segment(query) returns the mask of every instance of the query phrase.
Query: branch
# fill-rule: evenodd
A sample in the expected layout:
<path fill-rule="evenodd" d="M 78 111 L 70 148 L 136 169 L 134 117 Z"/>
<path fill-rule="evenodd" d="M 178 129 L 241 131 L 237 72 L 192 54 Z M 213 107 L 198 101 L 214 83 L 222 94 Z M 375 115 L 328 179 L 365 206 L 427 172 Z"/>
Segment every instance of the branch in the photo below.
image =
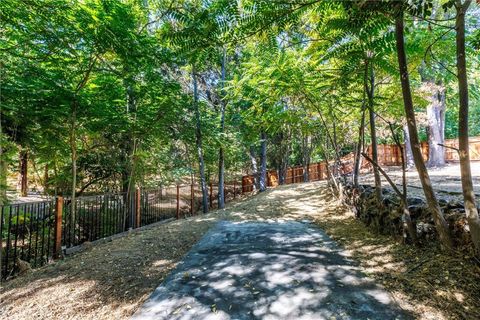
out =
<path fill-rule="evenodd" d="M 402 200 L 404 197 L 402 193 L 397 187 L 396 185 L 391 179 L 385 171 L 374 161 L 369 157 L 366 153 L 362 152 L 362 156 L 374 166 L 378 169 L 381 174 L 382 172 L 382 174 L 388 182 L 392 188 Z"/>
<path fill-rule="evenodd" d="M 460 149 L 452 146 L 448 146 L 444 144 L 439 143 L 436 145 L 442 146 L 442 147 L 454 150 L 458 153 L 460 153 Z"/>

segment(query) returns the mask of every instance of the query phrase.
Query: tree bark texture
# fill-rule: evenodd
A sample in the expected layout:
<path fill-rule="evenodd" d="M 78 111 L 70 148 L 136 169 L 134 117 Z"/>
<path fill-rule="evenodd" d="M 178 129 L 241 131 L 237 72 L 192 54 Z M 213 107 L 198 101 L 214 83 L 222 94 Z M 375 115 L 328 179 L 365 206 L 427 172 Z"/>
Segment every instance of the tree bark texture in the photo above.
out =
<path fill-rule="evenodd" d="M 459 141 L 459 153 L 461 174 L 462 188 L 466 215 L 470 230 L 471 237 L 474 244 L 477 256 L 480 256 L 480 220 L 478 210 L 476 206 L 470 165 L 469 146 L 468 111 L 469 106 L 468 93 L 468 84 L 466 58 L 465 43 L 465 15 L 471 1 L 466 0 L 462 5 L 461 1 L 457 1 L 456 6 L 457 13 L 456 18 L 456 44 L 457 66 L 457 71 L 459 91 L 459 127 L 458 131 Z"/>
<path fill-rule="evenodd" d="M 265 191 L 267 188 L 267 172 L 266 168 L 267 164 L 267 137 L 266 133 L 262 130 L 260 137 L 261 142 L 260 161 L 261 161 L 260 168 L 259 190 L 261 192 Z"/>
<path fill-rule="evenodd" d="M 203 213 L 208 213 L 208 192 L 206 183 L 205 170 L 205 165 L 203 155 L 203 146 L 201 126 L 201 120 L 199 108 L 199 103 L 197 79 L 194 67 L 192 72 L 194 101 L 193 105 L 195 114 L 195 128 L 196 126 L 195 134 L 197 150 L 199 164 L 200 178 L 200 182 L 202 194 L 202 205 Z"/>
<path fill-rule="evenodd" d="M 422 87 L 422 91 L 426 92 L 428 96 L 427 99 L 429 103 L 427 106 L 428 136 L 429 152 L 427 166 L 432 167 L 441 167 L 445 165 L 445 153 L 443 145 L 444 143 L 445 115 L 446 104 L 445 97 L 445 88 L 442 84 L 437 84 L 430 80 L 428 80 L 423 82 Z"/>
<path fill-rule="evenodd" d="M 254 178 L 254 186 L 253 184 L 254 190 L 259 190 L 259 175 L 257 162 L 255 148 L 252 144 L 249 149 L 249 155 L 251 163 L 252 173 L 252 174 Z"/>
<path fill-rule="evenodd" d="M 223 145 L 221 143 L 219 150 L 218 184 L 218 208 L 222 210 L 225 206 L 225 196 L 224 192 L 225 188 L 224 186 L 225 182 L 225 158 Z M 221 87 L 220 91 L 221 99 L 221 106 L 220 113 L 221 111 L 220 120 L 220 129 L 222 135 L 225 130 L 225 113 L 226 105 L 225 96 L 223 90 L 224 85 L 226 77 L 226 62 L 227 58 L 225 49 L 223 49 L 223 53 L 221 71 Z"/>
<path fill-rule="evenodd" d="M 432 214 L 440 240 L 444 248 L 448 250 L 452 250 L 452 241 L 449 232 L 448 226 L 440 207 L 432 186 L 427 169 L 423 160 L 421 150 L 418 134 L 416 127 L 416 122 L 413 103 L 410 86 L 407 61 L 404 40 L 404 30 L 403 11 L 395 18 L 395 31 L 397 55 L 400 72 L 400 77 L 406 117 L 414 161 L 422 186 L 428 206 Z"/>
<path fill-rule="evenodd" d="M 410 137 L 409 133 L 408 126 L 406 123 L 403 127 L 404 138 L 405 146 L 405 164 L 407 168 L 410 168 L 414 166 L 415 165 L 414 162 L 411 144 L 410 141 Z"/>
<path fill-rule="evenodd" d="M 374 86 L 375 82 L 373 66 L 372 67 L 367 61 L 365 67 L 366 68 L 365 85 L 368 98 L 370 131 L 372 154 L 372 160 L 376 163 L 378 163 L 378 152 L 376 132 L 374 105 Z M 375 189 L 376 197 L 378 204 L 382 204 L 382 189 L 380 173 L 378 167 L 373 166 L 374 179 L 375 183 Z"/>
<path fill-rule="evenodd" d="M 22 197 L 27 197 L 28 195 L 28 152 L 26 149 L 22 149 L 20 153 L 20 182 L 21 180 L 20 187 L 20 193 Z"/>

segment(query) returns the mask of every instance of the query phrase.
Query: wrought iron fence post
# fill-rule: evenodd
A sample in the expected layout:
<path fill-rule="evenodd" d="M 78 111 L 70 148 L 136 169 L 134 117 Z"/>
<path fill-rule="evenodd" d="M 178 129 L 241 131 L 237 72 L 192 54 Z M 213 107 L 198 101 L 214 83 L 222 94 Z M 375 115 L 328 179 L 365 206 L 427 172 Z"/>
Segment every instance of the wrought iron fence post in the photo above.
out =
<path fill-rule="evenodd" d="M 55 202 L 55 210 L 54 239 L 54 246 L 53 257 L 58 259 L 61 255 L 61 251 L 62 231 L 62 222 L 63 210 L 64 198 L 61 196 L 57 196 Z"/>

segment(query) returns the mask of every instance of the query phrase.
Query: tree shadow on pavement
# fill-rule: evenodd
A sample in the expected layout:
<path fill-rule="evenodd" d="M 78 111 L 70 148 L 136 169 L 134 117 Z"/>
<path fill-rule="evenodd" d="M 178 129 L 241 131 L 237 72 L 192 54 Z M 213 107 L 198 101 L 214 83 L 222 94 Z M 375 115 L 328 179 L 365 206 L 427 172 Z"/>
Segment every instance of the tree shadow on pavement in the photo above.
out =
<path fill-rule="evenodd" d="M 241 223 L 222 222 L 199 242 L 136 314 L 133 319 L 352 319 L 409 319 L 414 317 L 399 308 L 385 291 L 360 272 L 358 266 L 344 255 L 331 239 L 320 230 L 307 224 L 298 222 L 260 223 L 245 222 Z"/>

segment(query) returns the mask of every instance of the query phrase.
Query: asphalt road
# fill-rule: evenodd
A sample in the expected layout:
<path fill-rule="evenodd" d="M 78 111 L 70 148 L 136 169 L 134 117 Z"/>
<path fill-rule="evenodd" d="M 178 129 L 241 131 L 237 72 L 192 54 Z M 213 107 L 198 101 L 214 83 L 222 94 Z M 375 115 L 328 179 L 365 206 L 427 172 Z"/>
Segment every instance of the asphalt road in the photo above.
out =
<path fill-rule="evenodd" d="M 197 243 L 177 267 L 154 292 L 141 308 L 134 315 L 132 319 L 314 319 L 409 319 L 414 317 L 399 309 L 388 293 L 360 272 L 357 264 L 350 260 L 340 248 L 323 231 L 307 222 L 295 222 L 260 223 L 246 222 L 242 223 L 220 222 Z"/>

